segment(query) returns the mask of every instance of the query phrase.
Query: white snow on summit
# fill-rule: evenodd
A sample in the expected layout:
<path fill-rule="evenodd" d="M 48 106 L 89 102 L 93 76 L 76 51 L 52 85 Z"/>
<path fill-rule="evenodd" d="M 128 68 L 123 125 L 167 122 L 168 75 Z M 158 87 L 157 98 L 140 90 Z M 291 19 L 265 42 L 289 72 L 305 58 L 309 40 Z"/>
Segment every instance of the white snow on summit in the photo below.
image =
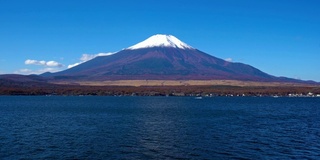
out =
<path fill-rule="evenodd" d="M 143 41 L 139 43 L 128 48 L 126 48 L 131 50 L 145 48 L 158 47 L 170 47 L 184 49 L 192 49 L 194 48 L 181 41 L 175 37 L 171 35 L 167 35 L 157 34 L 158 35 L 154 35 Z"/>

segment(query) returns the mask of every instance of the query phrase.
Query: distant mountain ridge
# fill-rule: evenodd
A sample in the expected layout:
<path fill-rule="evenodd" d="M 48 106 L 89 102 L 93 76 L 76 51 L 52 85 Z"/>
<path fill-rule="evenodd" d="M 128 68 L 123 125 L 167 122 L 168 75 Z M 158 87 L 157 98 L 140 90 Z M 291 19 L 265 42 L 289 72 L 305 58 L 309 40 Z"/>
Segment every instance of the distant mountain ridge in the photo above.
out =
<path fill-rule="evenodd" d="M 197 80 L 235 80 L 252 81 L 275 82 L 301 82 L 298 80 L 287 78 L 281 78 L 273 76 L 263 72 L 258 69 L 246 64 L 230 62 L 224 60 L 210 55 L 192 47 L 171 35 L 163 35 L 157 34 L 135 45 L 108 56 L 100 56 L 72 68 L 56 73 L 48 73 L 41 75 L 43 76 L 61 80 L 82 80 L 91 81 L 114 80 Z"/>

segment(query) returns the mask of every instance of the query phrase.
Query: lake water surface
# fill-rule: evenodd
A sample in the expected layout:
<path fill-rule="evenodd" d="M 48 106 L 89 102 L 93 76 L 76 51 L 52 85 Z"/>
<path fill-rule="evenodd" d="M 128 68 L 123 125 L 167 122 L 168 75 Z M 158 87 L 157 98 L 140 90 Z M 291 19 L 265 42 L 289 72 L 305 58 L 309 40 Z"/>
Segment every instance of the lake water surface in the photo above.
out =
<path fill-rule="evenodd" d="M 102 97 L 96 96 L 92 97 L 34 96 L 0 96 L 0 159 L 146 159 L 320 159 L 320 98 L 303 98 L 219 97 L 196 99 L 192 97 Z"/>

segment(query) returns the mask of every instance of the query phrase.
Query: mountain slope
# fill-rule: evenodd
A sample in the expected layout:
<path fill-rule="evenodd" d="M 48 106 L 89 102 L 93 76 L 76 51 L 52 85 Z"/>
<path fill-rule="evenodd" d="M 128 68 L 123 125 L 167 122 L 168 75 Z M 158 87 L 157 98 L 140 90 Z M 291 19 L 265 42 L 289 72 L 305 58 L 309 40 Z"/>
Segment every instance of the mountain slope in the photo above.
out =
<path fill-rule="evenodd" d="M 92 80 L 130 80 L 134 79 L 165 80 L 211 80 L 215 79 L 226 80 L 239 80 L 262 81 L 284 81 L 283 79 L 272 76 L 246 64 L 229 62 L 195 49 L 171 35 L 154 35 L 148 39 L 112 55 L 108 56 L 101 56 L 69 69 L 56 73 L 46 75 L 55 79 Z M 292 79 L 284 79 L 289 82 Z"/>

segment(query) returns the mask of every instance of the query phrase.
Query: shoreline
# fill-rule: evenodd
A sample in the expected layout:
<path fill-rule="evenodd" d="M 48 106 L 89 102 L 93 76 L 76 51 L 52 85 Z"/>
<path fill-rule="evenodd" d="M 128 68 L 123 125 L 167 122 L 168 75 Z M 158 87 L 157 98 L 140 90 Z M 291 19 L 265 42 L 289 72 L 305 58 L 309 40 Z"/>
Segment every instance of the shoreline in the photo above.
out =
<path fill-rule="evenodd" d="M 165 87 L 174 86 L 172 87 L 179 86 L 229 86 L 250 87 L 262 87 L 260 86 L 267 87 L 288 86 L 293 87 L 320 86 L 319 84 L 298 83 L 294 82 L 268 82 L 260 81 L 262 82 L 252 81 L 229 80 L 116 80 L 94 81 L 79 81 L 73 80 L 75 81 L 54 81 L 48 82 L 52 84 L 65 85 L 69 85 L 92 86 L 118 86 L 143 87 L 148 86 L 152 87 L 156 87 L 160 86 Z"/>
<path fill-rule="evenodd" d="M 253 96 L 257 97 L 272 96 L 300 97 L 320 97 L 320 86 L 239 86 L 217 85 L 186 86 L 138 86 L 140 87 L 132 86 L 95 86 L 73 85 L 49 84 L 41 85 L 23 84 L 25 85 L 11 86 L 0 86 L 0 95 L 40 95 L 83 96 L 89 95 L 94 96 L 163 96 L 200 96 L 205 97 L 228 96 Z"/>

